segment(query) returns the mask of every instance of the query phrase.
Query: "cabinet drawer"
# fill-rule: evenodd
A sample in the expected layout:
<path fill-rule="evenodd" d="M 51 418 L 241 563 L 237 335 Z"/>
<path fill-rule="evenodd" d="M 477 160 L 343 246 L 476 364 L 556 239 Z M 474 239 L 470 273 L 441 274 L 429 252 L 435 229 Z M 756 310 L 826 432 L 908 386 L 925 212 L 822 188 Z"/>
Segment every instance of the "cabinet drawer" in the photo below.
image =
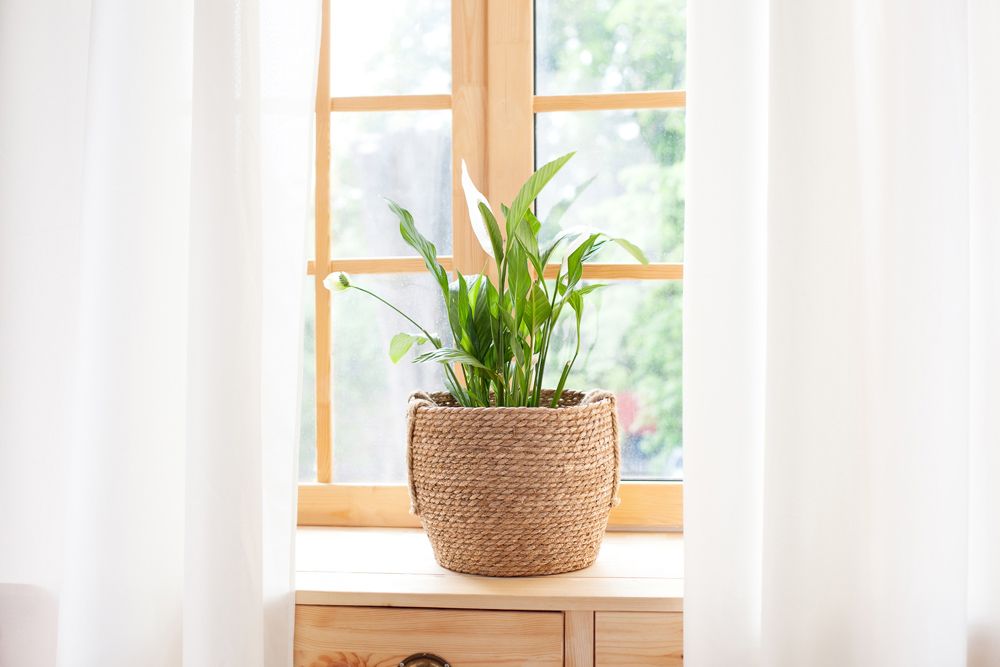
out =
<path fill-rule="evenodd" d="M 416 653 L 432 653 L 448 661 L 452 667 L 526 666 L 562 667 L 563 622 L 561 612 L 522 612 L 297 605 L 294 648 L 294 667 L 396 667 L 402 659 Z"/>
<path fill-rule="evenodd" d="M 596 612 L 595 617 L 595 667 L 678 667 L 683 665 L 683 613 L 625 612 Z"/>

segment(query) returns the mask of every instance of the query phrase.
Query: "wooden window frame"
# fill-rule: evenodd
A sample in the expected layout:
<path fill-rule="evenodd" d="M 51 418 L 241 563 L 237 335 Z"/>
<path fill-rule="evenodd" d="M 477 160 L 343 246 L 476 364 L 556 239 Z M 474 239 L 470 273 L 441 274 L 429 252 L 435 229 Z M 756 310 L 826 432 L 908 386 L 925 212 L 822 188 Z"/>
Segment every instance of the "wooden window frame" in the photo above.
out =
<path fill-rule="evenodd" d="M 316 181 L 315 259 L 308 262 L 307 272 L 314 277 L 316 354 L 316 448 L 317 482 L 299 484 L 298 525 L 419 527 L 419 520 L 409 512 L 409 499 L 406 485 L 333 484 L 331 385 L 330 294 L 321 282 L 333 270 L 356 274 L 417 273 L 423 271 L 423 261 L 416 257 L 332 258 L 331 250 L 330 166 L 331 162 L 330 129 L 331 113 L 436 110 L 452 110 L 452 204 L 453 254 L 438 259 L 448 271 L 456 269 L 466 274 L 479 272 L 488 259 L 472 232 L 460 182 L 462 159 L 496 211 L 501 201 L 511 201 L 523 181 L 534 171 L 534 114 L 581 111 L 684 108 L 684 90 L 602 94 L 534 95 L 533 0 L 452 0 L 452 89 L 451 94 L 330 97 L 330 0 L 324 0 L 316 102 Z M 609 527 L 634 530 L 639 528 L 683 530 L 683 483 L 624 481 L 621 486 L 621 504 L 611 512 Z M 584 278 L 608 280 L 683 280 L 683 263 L 626 264 L 598 263 L 585 266 Z M 556 265 L 546 268 L 554 278 Z"/>

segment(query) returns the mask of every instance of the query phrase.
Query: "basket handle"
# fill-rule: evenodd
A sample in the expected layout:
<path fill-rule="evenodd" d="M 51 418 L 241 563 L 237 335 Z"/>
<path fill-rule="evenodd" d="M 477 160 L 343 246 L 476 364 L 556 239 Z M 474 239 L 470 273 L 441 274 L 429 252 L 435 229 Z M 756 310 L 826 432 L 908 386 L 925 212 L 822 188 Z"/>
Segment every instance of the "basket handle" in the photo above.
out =
<path fill-rule="evenodd" d="M 620 505 L 621 499 L 619 495 L 620 481 L 621 453 L 616 398 L 614 393 L 606 390 L 595 389 L 586 393 L 581 401 L 581 405 L 591 404 L 606 400 L 610 402 L 613 416 L 612 421 L 612 434 L 614 445 L 614 477 L 610 505 L 612 509 Z"/>
<path fill-rule="evenodd" d="M 425 407 L 432 407 L 436 405 L 430 395 L 425 392 L 419 391 L 413 393 L 409 398 L 407 413 L 407 448 L 406 452 L 407 466 L 407 477 L 410 502 L 410 513 L 416 516 L 420 515 L 419 506 L 414 482 L 413 467 L 413 438 L 418 409 Z"/>

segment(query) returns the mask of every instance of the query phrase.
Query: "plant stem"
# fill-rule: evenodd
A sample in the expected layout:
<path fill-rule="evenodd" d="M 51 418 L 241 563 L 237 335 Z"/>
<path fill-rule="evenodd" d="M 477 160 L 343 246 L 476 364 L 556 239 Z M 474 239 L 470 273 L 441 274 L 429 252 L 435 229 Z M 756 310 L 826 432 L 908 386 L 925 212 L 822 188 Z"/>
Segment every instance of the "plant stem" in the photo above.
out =
<path fill-rule="evenodd" d="M 349 289 L 355 289 L 369 295 L 379 301 L 393 310 L 420 330 L 436 348 L 440 348 L 441 346 L 437 339 L 433 336 L 425 329 L 410 317 L 386 300 L 370 291 L 364 288 L 356 286 L 352 284 Z"/>
<path fill-rule="evenodd" d="M 540 352 L 533 401 L 536 408 L 540 403 L 540 394 L 543 382 L 544 371 L 551 342 L 552 333 L 557 323 L 561 308 L 557 311 L 555 305 L 556 299 L 558 295 L 558 288 L 561 275 L 562 265 L 560 264 L 555 279 L 550 306 L 550 314 L 549 321 L 543 333 L 542 348 Z"/>
<path fill-rule="evenodd" d="M 436 348 L 440 349 L 441 345 L 438 339 L 431 334 L 418 323 L 391 303 L 374 293 L 364 288 L 352 284 L 349 289 L 354 289 L 369 295 L 390 308 L 419 329 L 432 344 Z M 446 373 L 456 386 L 460 386 L 457 377 L 449 364 L 443 364 Z"/>
<path fill-rule="evenodd" d="M 503 382 L 497 397 L 497 406 L 506 405 L 508 382 L 508 366 L 505 352 L 504 323 L 500 310 L 504 308 L 504 301 L 508 256 L 506 251 L 498 269 L 498 278 L 499 282 L 498 289 L 498 335 L 496 355 Z"/>

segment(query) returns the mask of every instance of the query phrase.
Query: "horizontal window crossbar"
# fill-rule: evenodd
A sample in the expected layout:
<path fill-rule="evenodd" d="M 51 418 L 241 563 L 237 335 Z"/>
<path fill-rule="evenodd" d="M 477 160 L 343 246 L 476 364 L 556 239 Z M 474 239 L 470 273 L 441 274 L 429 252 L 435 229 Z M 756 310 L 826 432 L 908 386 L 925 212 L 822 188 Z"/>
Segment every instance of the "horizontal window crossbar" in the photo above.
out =
<path fill-rule="evenodd" d="M 583 277 L 587 279 L 622 280 L 683 280 L 683 264 L 673 263 L 627 264 L 609 263 L 584 264 Z M 330 261 L 328 273 L 343 271 L 347 273 L 360 274 L 421 273 L 426 269 L 423 260 L 418 257 L 390 257 L 388 258 L 356 258 L 334 259 Z M 451 256 L 438 257 L 442 266 L 450 272 L 453 268 L 453 261 Z M 548 264 L 545 272 L 546 278 L 555 278 L 559 264 Z M 306 274 L 315 275 L 315 262 L 309 260 Z"/>
<path fill-rule="evenodd" d="M 326 484 L 300 484 L 298 499 L 298 525 L 351 526 L 420 527 L 419 519 L 409 512 L 410 502 L 408 489 L 406 485 Z M 681 530 L 683 523 L 683 482 L 641 482 L 623 481 L 619 488 L 621 503 L 612 510 L 609 521 L 610 529 L 634 530 L 638 528 L 669 530 Z"/>
<path fill-rule="evenodd" d="M 378 112 L 401 111 L 430 110 L 442 110 L 451 108 L 452 100 L 451 95 L 447 94 L 440 95 L 404 95 L 382 96 L 334 97 L 330 101 L 330 112 Z"/>
<path fill-rule="evenodd" d="M 587 94 L 535 96 L 533 100 L 533 112 L 543 112 L 588 111 L 669 108 L 683 108 L 686 103 L 686 91 L 676 90 L 674 91 L 658 91 L 627 93 Z"/>
<path fill-rule="evenodd" d="M 425 271 L 425 264 L 422 258 L 416 257 L 384 257 L 382 258 L 344 258 L 331 260 L 327 273 L 342 272 L 353 274 L 418 273 Z M 439 263 L 448 271 L 452 270 L 453 261 L 451 256 L 438 257 Z M 310 260 L 307 266 L 307 275 L 315 275 L 315 262 Z"/>

